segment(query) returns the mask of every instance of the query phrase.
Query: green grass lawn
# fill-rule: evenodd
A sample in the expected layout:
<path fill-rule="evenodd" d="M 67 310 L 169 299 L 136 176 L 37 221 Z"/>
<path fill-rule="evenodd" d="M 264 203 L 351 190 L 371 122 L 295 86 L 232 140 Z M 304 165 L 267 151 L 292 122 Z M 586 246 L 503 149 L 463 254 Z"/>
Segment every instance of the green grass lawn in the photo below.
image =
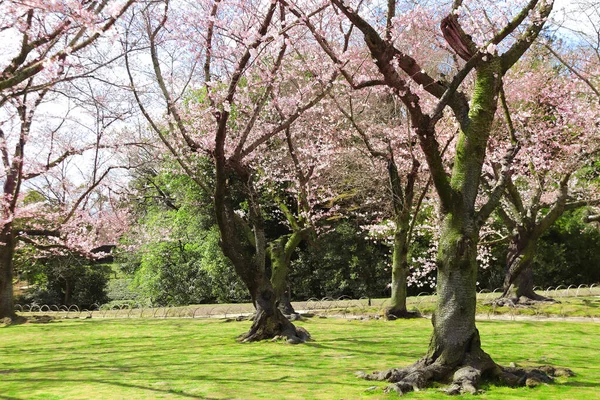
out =
<path fill-rule="evenodd" d="M 368 387 L 386 385 L 354 378 L 354 371 L 369 371 L 407 365 L 426 353 L 431 321 L 425 319 L 387 322 L 378 320 L 363 321 L 313 318 L 300 323 L 312 333 L 314 340 L 307 344 L 295 346 L 281 343 L 238 344 L 234 339 L 249 327 L 249 322 L 226 322 L 222 320 L 148 319 L 64 320 L 60 322 L 11 326 L 0 329 L 0 399 L 142 399 L 165 398 L 235 399 L 384 399 L 399 398 L 394 394 L 385 395 L 382 391 L 367 391 Z M 478 399 L 594 399 L 600 398 L 599 323 L 486 321 L 478 323 L 484 347 L 500 364 L 514 362 L 520 365 L 550 364 L 572 368 L 578 376 L 532 389 L 488 386 Z M 416 399 L 450 398 L 435 388 L 405 396 Z"/>

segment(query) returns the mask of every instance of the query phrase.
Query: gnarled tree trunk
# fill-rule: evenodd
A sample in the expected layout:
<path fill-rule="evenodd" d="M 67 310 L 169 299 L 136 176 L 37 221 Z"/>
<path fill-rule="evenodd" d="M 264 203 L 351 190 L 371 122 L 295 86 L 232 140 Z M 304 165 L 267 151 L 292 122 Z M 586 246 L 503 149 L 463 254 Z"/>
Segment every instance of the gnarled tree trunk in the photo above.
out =
<path fill-rule="evenodd" d="M 216 218 L 221 234 L 221 246 L 225 255 L 231 260 L 237 273 L 247 286 L 256 309 L 256 314 L 250 330 L 239 338 L 243 341 L 256 341 L 280 337 L 287 338 L 290 343 L 298 343 L 306 341 L 309 337 L 308 332 L 302 328 L 295 327 L 281 312 L 277 306 L 277 298 L 274 288 L 266 274 L 265 268 L 266 246 L 263 221 L 260 208 L 253 186 L 251 174 L 242 166 L 237 165 L 235 170 L 231 169 L 217 159 L 217 170 L 215 192 L 215 206 Z M 249 206 L 248 218 L 249 226 L 236 214 L 233 208 L 230 193 L 231 181 L 240 179 L 243 186 L 243 191 Z"/>
<path fill-rule="evenodd" d="M 515 305 L 519 303 L 526 303 L 530 301 L 553 301 L 552 299 L 539 295 L 533 290 L 534 286 L 533 277 L 533 263 L 538 240 L 537 236 L 529 232 L 523 231 L 515 234 L 509 244 L 505 272 L 505 278 L 503 286 L 503 292 L 500 298 L 495 302 L 499 305 Z"/>

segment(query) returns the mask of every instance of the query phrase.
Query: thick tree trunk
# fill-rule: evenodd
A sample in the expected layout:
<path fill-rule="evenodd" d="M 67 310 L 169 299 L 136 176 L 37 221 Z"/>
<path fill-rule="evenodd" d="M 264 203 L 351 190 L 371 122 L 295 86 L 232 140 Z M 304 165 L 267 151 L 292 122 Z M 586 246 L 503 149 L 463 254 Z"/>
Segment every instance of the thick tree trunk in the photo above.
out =
<path fill-rule="evenodd" d="M 8 318 L 14 320 L 16 316 L 14 309 L 13 286 L 13 259 L 15 247 L 15 243 L 13 235 L 5 230 L 5 231 L 0 234 L 0 319 Z"/>
<path fill-rule="evenodd" d="M 519 368 L 505 368 L 496 364 L 489 355 L 482 350 L 479 333 L 475 325 L 477 264 L 476 260 L 477 244 L 477 234 L 469 232 L 469 227 L 474 225 L 473 221 L 461 220 L 449 213 L 445 219 L 439 246 L 437 288 L 438 297 L 437 306 L 432 319 L 434 329 L 426 356 L 407 368 L 397 368 L 370 374 L 362 373 L 358 376 L 371 380 L 384 380 L 392 383 L 386 390 L 402 394 L 426 387 L 429 381 L 452 382 L 446 392 L 450 394 L 469 393 L 477 393 L 480 380 L 484 375 L 498 379 L 511 386 L 521 386 L 528 382 L 532 384 L 551 382 L 551 376 L 573 374 L 568 370 L 549 367 L 525 369 Z"/>
<path fill-rule="evenodd" d="M 537 301 L 555 301 L 554 299 L 537 294 L 534 290 L 533 268 L 531 263 L 526 267 L 522 268 L 521 273 L 513 280 L 513 284 L 509 288 L 508 295 L 505 297 L 512 298 L 516 298 L 518 302 Z"/>
<path fill-rule="evenodd" d="M 310 336 L 307 331 L 302 328 L 296 327 L 284 316 L 277 306 L 275 292 L 269 280 L 264 277 L 256 281 L 257 285 L 251 288 L 251 293 L 255 304 L 256 312 L 253 323 L 249 331 L 240 338 L 243 341 L 254 341 L 278 338 L 287 339 L 288 342 L 295 344 L 305 342 Z"/>
<path fill-rule="evenodd" d="M 434 330 L 430 342 L 429 349 L 426 356 L 408 368 L 394 369 L 364 376 L 368 379 L 386 380 L 394 383 L 388 389 L 402 393 L 426 386 L 428 381 L 453 381 L 448 391 L 453 394 L 463 392 L 475 393 L 479 378 L 486 373 L 500 374 L 501 370 L 487 354 L 482 350 L 478 331 L 475 325 L 477 265 L 476 261 L 477 243 L 477 232 L 473 231 L 474 222 L 457 215 L 447 214 L 444 221 L 439 245 L 437 286 L 438 300 L 432 320 Z"/>
<path fill-rule="evenodd" d="M 480 226 L 489 214 L 491 206 L 485 208 L 485 213 L 474 211 L 488 139 L 497 105 L 497 95 L 499 90 L 501 66 L 496 60 L 482 65 L 478 67 L 469 116 L 469 122 L 462 125 L 458 137 L 452 175 L 448 183 L 445 170 L 436 163 L 435 152 L 430 151 L 432 133 L 425 125 L 419 133 L 422 148 L 426 154 L 441 205 L 442 222 L 437 259 L 437 306 L 432 318 L 433 332 L 426 356 L 409 367 L 361 375 L 365 378 L 393 382 L 387 389 L 402 393 L 426 387 L 431 381 L 452 383 L 447 390 L 448 394 L 476 393 L 481 377 L 485 375 L 499 378 L 511 385 L 524 385 L 527 379 L 549 379 L 544 373 L 537 377 L 536 372 L 520 369 L 506 369 L 499 366 L 482 350 L 479 333 L 475 324 L 477 267 L 476 257 Z"/>

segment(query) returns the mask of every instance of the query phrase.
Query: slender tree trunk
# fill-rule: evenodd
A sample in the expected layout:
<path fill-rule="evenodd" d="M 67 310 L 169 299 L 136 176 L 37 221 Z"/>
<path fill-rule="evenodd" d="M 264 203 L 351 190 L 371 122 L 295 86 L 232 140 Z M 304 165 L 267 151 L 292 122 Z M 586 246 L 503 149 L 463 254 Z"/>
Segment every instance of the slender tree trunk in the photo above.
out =
<path fill-rule="evenodd" d="M 278 307 L 284 315 L 289 316 L 297 314 L 290 302 L 290 296 L 288 278 L 291 261 L 291 257 L 293 253 L 303 240 L 304 232 L 297 231 L 290 235 L 286 235 L 270 243 L 271 275 L 271 280 L 274 290 Z"/>
<path fill-rule="evenodd" d="M 68 306 L 71 300 L 71 286 L 69 281 L 70 280 L 65 278 L 65 285 L 64 302 L 63 304 Z"/>
<path fill-rule="evenodd" d="M 14 309 L 13 286 L 13 259 L 15 248 L 15 241 L 9 227 L 6 227 L 0 234 L 0 319 L 7 318 L 14 320 L 16 316 Z"/>
<path fill-rule="evenodd" d="M 391 156 L 388 162 L 388 172 L 392 197 L 392 202 L 395 218 L 394 245 L 392 259 L 392 279 L 390 305 L 384 312 L 386 319 L 391 320 L 399 318 L 409 318 L 418 316 L 417 313 L 407 311 L 406 303 L 407 291 L 407 279 L 409 271 L 408 260 L 409 233 L 410 229 L 411 212 L 414 195 L 414 185 L 418 172 L 419 164 L 417 160 L 413 157 L 411 170 L 406 177 L 406 185 L 403 190 L 400 177 L 395 160 Z"/>
<path fill-rule="evenodd" d="M 281 295 L 280 295 L 278 303 L 278 307 L 283 314 L 288 318 L 295 319 L 299 318 L 299 313 L 296 311 L 291 303 L 291 288 L 288 280 L 287 282 L 286 280 L 285 289 Z"/>
<path fill-rule="evenodd" d="M 391 320 L 399 318 L 404 318 L 416 316 L 416 314 L 408 312 L 406 307 L 407 289 L 407 278 L 409 270 L 407 257 L 408 251 L 407 232 L 408 234 L 408 223 L 407 226 L 397 226 L 394 235 L 394 245 L 392 257 L 392 278 L 391 289 L 390 306 L 386 308 L 385 313 L 386 319 Z"/>

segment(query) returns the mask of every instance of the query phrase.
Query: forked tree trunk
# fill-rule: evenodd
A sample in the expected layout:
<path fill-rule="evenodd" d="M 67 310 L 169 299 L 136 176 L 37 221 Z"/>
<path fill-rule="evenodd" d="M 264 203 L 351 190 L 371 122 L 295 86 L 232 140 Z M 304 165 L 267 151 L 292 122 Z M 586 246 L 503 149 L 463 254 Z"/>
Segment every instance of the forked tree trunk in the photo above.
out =
<path fill-rule="evenodd" d="M 304 329 L 295 327 L 283 314 L 277 306 L 276 296 L 270 281 L 264 275 L 255 280 L 257 286 L 250 288 L 256 310 L 256 314 L 252 325 L 249 331 L 240 338 L 243 341 L 255 341 L 275 338 L 279 337 L 287 339 L 291 343 L 300 343 L 306 341 L 309 337 L 308 332 Z"/>
<path fill-rule="evenodd" d="M 554 300 L 540 295 L 534 292 L 533 270 L 532 266 L 537 245 L 537 237 L 526 232 L 522 232 L 515 235 L 509 244 L 505 272 L 505 278 L 503 286 L 503 292 L 500 298 L 495 303 L 499 305 L 515 305 L 519 303 L 526 303 L 530 301 L 552 301 Z"/>
<path fill-rule="evenodd" d="M 290 296 L 288 278 L 292 255 L 304 238 L 304 233 L 298 230 L 290 235 L 286 235 L 281 237 L 270 244 L 269 250 L 271 262 L 271 282 L 274 289 L 278 307 L 284 315 L 289 316 L 297 314 L 290 302 Z"/>
<path fill-rule="evenodd" d="M 249 290 L 256 312 L 253 323 L 249 331 L 239 338 L 243 341 L 257 341 L 280 337 L 287 338 L 290 343 L 300 343 L 306 341 L 310 336 L 307 331 L 302 328 L 296 328 L 281 312 L 277 306 L 277 297 L 271 282 L 266 275 L 265 266 L 266 246 L 263 222 L 261 212 L 252 183 L 251 176 L 239 165 L 239 171 L 233 171 L 228 168 L 217 157 L 217 176 L 215 188 L 215 205 L 216 219 L 221 235 L 221 246 L 224 253 L 232 262 L 236 271 Z M 239 179 L 242 178 L 245 193 L 249 208 L 249 226 L 234 212 L 229 191 L 229 179 Z"/>
<path fill-rule="evenodd" d="M 13 259 L 15 247 L 15 243 L 14 238 L 7 226 L 0 234 L 0 319 L 7 318 L 14 320 L 16 316 L 14 309 L 13 286 Z"/>
<path fill-rule="evenodd" d="M 441 164 L 432 139 L 435 135 L 428 123 L 417 127 L 420 144 L 427 158 L 434 183 L 439 196 L 442 220 L 437 259 L 437 306 L 432 318 L 433 330 L 428 351 L 425 357 L 408 367 L 361 375 L 366 379 L 385 380 L 393 383 L 387 389 L 402 393 L 426 387 L 431 381 L 452 383 L 446 393 L 455 394 L 466 392 L 476 393 L 482 374 L 497 377 L 510 385 L 523 385 L 528 378 L 546 382 L 550 379 L 548 375 L 522 369 L 509 369 L 498 366 L 487 353 L 482 350 L 479 333 L 475 324 L 477 267 L 476 255 L 480 228 L 497 204 L 502 186 L 492 192 L 488 201 L 476 212 L 475 205 L 479 189 L 479 183 L 488 140 L 498 101 L 502 66 L 499 59 L 478 65 L 468 117 L 468 123 L 462 123 L 457 142 L 453 168 L 450 180 Z"/>

